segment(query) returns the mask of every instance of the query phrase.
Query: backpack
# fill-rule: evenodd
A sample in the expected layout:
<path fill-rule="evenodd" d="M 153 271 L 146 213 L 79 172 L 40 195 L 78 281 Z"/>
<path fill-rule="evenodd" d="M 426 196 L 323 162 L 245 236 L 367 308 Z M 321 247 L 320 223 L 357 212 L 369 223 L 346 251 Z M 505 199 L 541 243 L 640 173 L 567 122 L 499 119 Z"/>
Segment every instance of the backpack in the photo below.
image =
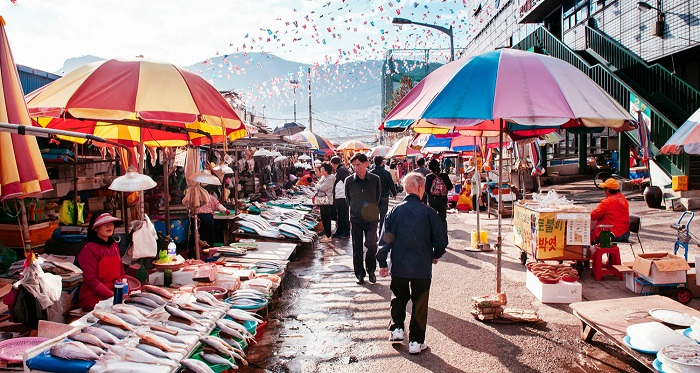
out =
<path fill-rule="evenodd" d="M 430 194 L 434 195 L 435 196 L 443 196 L 441 197 L 447 196 L 448 192 L 445 184 L 438 174 L 430 187 Z"/>

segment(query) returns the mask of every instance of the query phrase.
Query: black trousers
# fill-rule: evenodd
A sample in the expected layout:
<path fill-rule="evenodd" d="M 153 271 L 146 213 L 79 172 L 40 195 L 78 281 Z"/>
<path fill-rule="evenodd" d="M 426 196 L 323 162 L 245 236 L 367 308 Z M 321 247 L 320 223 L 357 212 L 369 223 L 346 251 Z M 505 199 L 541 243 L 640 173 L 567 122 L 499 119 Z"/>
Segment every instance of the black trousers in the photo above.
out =
<path fill-rule="evenodd" d="M 395 296 L 391 301 L 391 311 L 392 323 L 390 331 L 399 328 L 404 329 L 404 324 L 406 313 L 406 307 L 409 300 L 412 301 L 412 309 L 411 318 L 409 326 L 409 341 L 423 343 L 425 340 L 425 336 L 427 325 L 427 320 L 429 293 L 431 283 L 431 279 L 414 279 L 392 276 L 390 288 Z"/>
<path fill-rule="evenodd" d="M 199 237 L 201 241 L 206 241 L 210 246 L 214 246 L 215 236 L 214 222 L 213 214 L 206 213 L 204 214 L 198 214 L 197 216 L 200 221 L 199 233 Z M 194 227 L 194 224 L 191 226 Z"/>
<path fill-rule="evenodd" d="M 446 217 L 447 209 L 447 197 L 429 197 L 429 206 L 435 210 L 438 214 L 445 230 L 447 231 L 447 221 Z"/>
<path fill-rule="evenodd" d="M 384 221 L 388 211 L 389 203 L 389 198 L 387 197 L 381 197 L 378 204 L 380 215 L 379 228 L 379 232 L 381 232 L 383 227 Z"/>
<path fill-rule="evenodd" d="M 331 237 L 332 233 L 331 228 L 331 221 L 332 205 L 319 205 L 321 217 L 322 224 L 324 229 L 324 233 L 326 237 Z"/>
<path fill-rule="evenodd" d="M 337 226 L 336 235 L 341 236 L 349 236 L 350 234 L 349 208 L 346 198 L 336 199 L 335 198 L 334 203 L 337 213 Z"/>
<path fill-rule="evenodd" d="M 351 231 L 353 251 L 353 259 L 354 275 L 364 278 L 368 272 L 372 273 L 376 270 L 377 264 L 376 256 L 378 244 L 377 240 L 377 222 L 368 222 L 364 223 L 356 222 L 352 222 L 351 227 Z M 364 252 L 364 247 L 368 248 L 365 256 Z"/>

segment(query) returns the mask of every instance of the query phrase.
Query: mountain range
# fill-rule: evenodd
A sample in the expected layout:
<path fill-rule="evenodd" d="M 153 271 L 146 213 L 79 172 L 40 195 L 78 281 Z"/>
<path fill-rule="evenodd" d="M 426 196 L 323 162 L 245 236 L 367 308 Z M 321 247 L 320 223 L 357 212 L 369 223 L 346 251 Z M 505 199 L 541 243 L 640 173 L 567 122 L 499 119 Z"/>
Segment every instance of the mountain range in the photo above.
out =
<path fill-rule="evenodd" d="M 259 117 L 264 117 L 270 128 L 294 120 L 294 99 L 296 95 L 296 121 L 308 127 L 309 117 L 309 87 L 307 70 L 311 67 L 311 96 L 313 120 L 313 131 L 339 142 L 350 138 L 371 141 L 376 137 L 376 129 L 381 119 L 381 71 L 382 61 L 375 60 L 359 61 L 341 64 L 318 64 L 312 65 L 291 61 L 266 53 L 238 53 L 229 55 L 216 56 L 192 65 L 182 67 L 203 77 L 220 91 L 233 91 L 240 95 L 245 106 Z M 87 63 L 104 60 L 95 56 L 87 55 L 66 60 L 63 67 L 55 74 L 64 75 Z M 289 82 L 293 80 L 299 81 L 296 86 Z"/>

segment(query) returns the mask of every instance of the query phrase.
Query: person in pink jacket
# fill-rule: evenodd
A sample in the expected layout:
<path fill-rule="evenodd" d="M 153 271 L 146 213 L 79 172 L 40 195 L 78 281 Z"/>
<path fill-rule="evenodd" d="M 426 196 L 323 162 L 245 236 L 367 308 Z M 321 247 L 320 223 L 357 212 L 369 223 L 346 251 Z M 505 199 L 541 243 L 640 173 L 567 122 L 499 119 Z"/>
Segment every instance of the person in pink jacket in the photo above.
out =
<path fill-rule="evenodd" d="M 93 214 L 88 228 L 88 241 L 78 256 L 78 263 L 83 272 L 83 283 L 80 290 L 79 299 L 79 304 L 84 311 L 91 311 L 99 301 L 113 297 L 113 286 L 115 281 L 125 278 L 125 272 L 121 260 L 118 244 L 113 237 L 115 226 L 123 224 L 122 220 L 116 218 L 105 212 Z"/>

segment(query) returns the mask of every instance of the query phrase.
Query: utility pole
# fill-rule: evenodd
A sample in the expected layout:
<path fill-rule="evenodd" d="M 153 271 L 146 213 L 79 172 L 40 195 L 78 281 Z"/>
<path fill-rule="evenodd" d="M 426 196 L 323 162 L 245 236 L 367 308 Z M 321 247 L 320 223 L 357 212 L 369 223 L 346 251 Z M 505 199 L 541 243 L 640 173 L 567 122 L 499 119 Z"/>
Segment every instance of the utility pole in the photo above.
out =
<path fill-rule="evenodd" d="M 293 101 L 294 105 L 294 121 L 296 124 L 297 118 L 296 113 L 297 115 L 296 108 L 296 88 L 299 83 L 299 81 L 295 79 L 293 79 L 289 81 L 291 82 L 289 83 L 293 85 L 293 91 L 294 97 Z"/>
<path fill-rule="evenodd" d="M 309 131 L 311 132 L 313 131 L 312 122 L 312 113 L 311 92 L 311 68 L 308 68 L 308 72 L 307 76 L 308 82 L 308 92 L 309 112 Z"/>

